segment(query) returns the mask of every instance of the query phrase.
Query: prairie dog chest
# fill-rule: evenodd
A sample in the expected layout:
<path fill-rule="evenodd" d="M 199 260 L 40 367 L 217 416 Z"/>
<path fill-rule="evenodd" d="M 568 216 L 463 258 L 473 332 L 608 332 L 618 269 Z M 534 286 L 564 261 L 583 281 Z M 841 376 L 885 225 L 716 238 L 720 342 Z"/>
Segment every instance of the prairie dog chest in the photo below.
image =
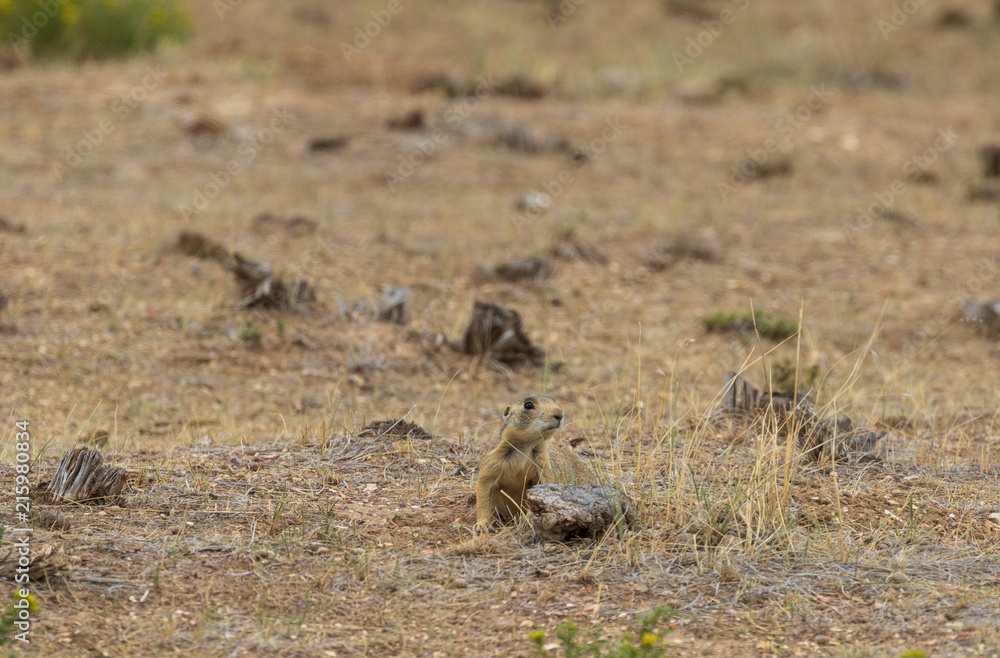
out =
<path fill-rule="evenodd" d="M 548 466 L 549 459 L 547 448 L 544 441 L 540 441 L 532 445 L 513 448 L 503 457 L 504 466 L 500 482 L 501 488 L 507 490 L 516 490 L 532 486 L 541 480 Z"/>

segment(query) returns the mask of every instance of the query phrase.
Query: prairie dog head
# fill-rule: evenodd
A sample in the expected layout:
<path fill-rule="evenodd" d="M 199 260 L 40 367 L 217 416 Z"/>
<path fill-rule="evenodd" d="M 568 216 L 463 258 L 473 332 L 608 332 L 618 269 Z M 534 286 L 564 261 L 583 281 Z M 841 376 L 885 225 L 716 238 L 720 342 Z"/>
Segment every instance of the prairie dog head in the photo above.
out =
<path fill-rule="evenodd" d="M 562 425 L 564 415 L 562 409 L 550 397 L 529 397 L 507 406 L 503 411 L 501 433 L 507 436 L 512 434 L 527 440 L 540 438 L 547 439 Z"/>

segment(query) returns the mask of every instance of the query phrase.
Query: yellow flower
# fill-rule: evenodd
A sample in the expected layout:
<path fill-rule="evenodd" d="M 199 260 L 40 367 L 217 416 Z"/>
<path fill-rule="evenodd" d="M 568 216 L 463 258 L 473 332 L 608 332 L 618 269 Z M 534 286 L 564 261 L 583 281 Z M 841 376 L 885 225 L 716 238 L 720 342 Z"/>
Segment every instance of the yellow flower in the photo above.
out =
<path fill-rule="evenodd" d="M 31 613 L 36 613 L 39 609 L 39 605 L 36 599 L 33 594 L 29 593 L 28 596 L 23 599 L 28 601 L 28 608 Z M 15 599 L 22 600 L 18 592 L 19 588 L 15 588 L 14 593 Z"/>
<path fill-rule="evenodd" d="M 645 646 L 651 646 L 655 645 L 659 642 L 660 638 L 658 635 L 651 633 L 644 633 L 641 639 L 641 644 Z"/>
<path fill-rule="evenodd" d="M 539 642 L 545 639 L 545 630 L 535 630 L 528 634 L 528 639 L 534 642 Z"/>

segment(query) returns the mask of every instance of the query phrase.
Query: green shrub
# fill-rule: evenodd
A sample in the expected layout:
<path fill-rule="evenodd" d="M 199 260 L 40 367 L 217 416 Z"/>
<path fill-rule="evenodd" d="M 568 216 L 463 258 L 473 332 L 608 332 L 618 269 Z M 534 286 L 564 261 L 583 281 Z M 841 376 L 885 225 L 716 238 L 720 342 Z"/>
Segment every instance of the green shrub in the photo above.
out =
<path fill-rule="evenodd" d="M 748 312 L 739 313 L 719 311 L 711 314 L 701 320 L 707 332 L 717 332 L 730 331 L 753 335 L 757 331 L 763 337 L 778 340 L 783 340 L 794 336 L 798 330 L 796 323 L 780 318 L 774 318 L 761 311 L 757 310 L 752 314 Z"/>
<path fill-rule="evenodd" d="M 173 0 L 0 0 L 0 32 L 7 44 L 28 48 L 38 58 L 67 58 L 77 60 L 114 58 L 154 50 L 161 41 L 183 42 L 191 32 L 191 21 L 186 9 Z"/>

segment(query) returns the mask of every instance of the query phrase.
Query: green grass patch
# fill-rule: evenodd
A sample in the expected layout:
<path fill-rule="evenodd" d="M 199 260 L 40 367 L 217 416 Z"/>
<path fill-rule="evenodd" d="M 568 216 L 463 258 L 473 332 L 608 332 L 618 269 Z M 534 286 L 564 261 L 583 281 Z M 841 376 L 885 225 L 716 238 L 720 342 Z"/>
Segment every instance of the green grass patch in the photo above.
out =
<path fill-rule="evenodd" d="M 174 0 L 0 0 L 0 31 L 8 44 L 27 49 L 38 58 L 81 60 L 123 57 L 154 50 L 161 42 L 184 42 L 191 34 L 191 20 L 187 9 Z"/>
<path fill-rule="evenodd" d="M 256 325 L 251 318 L 246 317 L 238 333 L 238 338 L 242 341 L 254 344 L 258 344 L 261 342 L 263 335 L 262 331 L 259 326 Z"/>
<path fill-rule="evenodd" d="M 734 332 L 751 335 L 758 333 L 764 337 L 777 340 L 783 340 L 794 336 L 798 330 L 798 324 L 782 318 L 776 318 L 758 310 L 752 313 L 746 312 L 741 313 L 721 311 L 714 312 L 701 320 L 707 332 Z"/>
<path fill-rule="evenodd" d="M 619 636 L 606 636 L 600 624 L 588 630 L 581 629 L 571 620 L 567 620 L 555 630 L 555 635 L 565 658 L 591 656 L 598 658 L 631 658 L 644 657 L 651 658 L 665 656 L 668 648 L 662 643 L 663 634 L 670 632 L 670 628 L 660 629 L 661 623 L 667 622 L 678 613 L 669 607 L 661 605 L 654 608 L 649 614 L 636 616 L 634 624 L 634 629 Z M 537 656 L 544 657 L 556 655 L 549 644 L 546 632 L 541 629 L 528 634 L 528 640 L 534 645 Z"/>

